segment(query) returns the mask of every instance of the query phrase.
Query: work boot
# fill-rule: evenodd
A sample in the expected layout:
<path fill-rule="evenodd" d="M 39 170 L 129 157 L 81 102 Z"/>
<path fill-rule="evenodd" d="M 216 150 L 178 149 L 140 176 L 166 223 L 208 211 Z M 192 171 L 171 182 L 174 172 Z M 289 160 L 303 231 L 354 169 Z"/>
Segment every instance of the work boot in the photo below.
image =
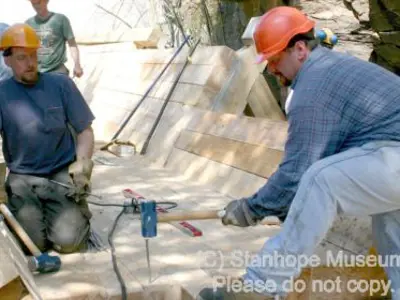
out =
<path fill-rule="evenodd" d="M 195 300 L 278 300 L 278 297 L 262 295 L 254 292 L 243 292 L 243 291 L 236 293 L 230 290 L 225 287 L 215 289 L 211 288 L 206 288 L 200 291 Z"/>

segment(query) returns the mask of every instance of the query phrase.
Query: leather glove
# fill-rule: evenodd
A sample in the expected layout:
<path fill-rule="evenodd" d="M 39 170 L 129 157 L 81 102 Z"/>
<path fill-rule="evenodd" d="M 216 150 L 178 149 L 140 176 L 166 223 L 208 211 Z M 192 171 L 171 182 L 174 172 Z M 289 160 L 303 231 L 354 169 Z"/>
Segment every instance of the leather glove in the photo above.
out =
<path fill-rule="evenodd" d="M 249 207 L 247 203 L 247 198 L 241 198 L 243 199 L 235 200 L 231 201 L 225 208 L 225 214 L 221 221 L 225 225 L 232 225 L 236 226 L 243 227 L 253 226 L 257 224 L 258 218 L 251 212 Z"/>
<path fill-rule="evenodd" d="M 90 181 L 93 168 L 93 161 L 88 158 L 78 158 L 76 161 L 69 165 L 68 170 L 70 176 L 75 187 L 75 195 L 77 199 L 80 196 L 91 192 L 91 186 Z"/>

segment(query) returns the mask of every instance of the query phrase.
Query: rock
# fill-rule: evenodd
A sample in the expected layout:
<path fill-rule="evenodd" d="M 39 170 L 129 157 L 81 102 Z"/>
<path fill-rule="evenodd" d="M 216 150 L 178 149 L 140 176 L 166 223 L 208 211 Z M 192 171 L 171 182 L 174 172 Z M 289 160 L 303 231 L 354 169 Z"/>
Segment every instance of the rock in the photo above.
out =
<path fill-rule="evenodd" d="M 329 20 L 333 19 L 334 14 L 333 13 L 332 11 L 323 11 L 323 12 L 311 14 L 310 17 L 321 20 Z"/>
<path fill-rule="evenodd" d="M 379 39 L 374 40 L 374 50 L 371 55 L 370 60 L 399 75 L 400 75 L 400 0 L 370 0 L 370 23 L 373 30 L 379 34 Z"/>
<path fill-rule="evenodd" d="M 392 44 L 400 46 L 400 31 L 393 31 L 389 32 L 379 32 L 380 41 L 383 43 L 388 44 Z"/>
<path fill-rule="evenodd" d="M 377 64 L 394 73 L 398 75 L 400 75 L 400 69 L 398 69 L 394 67 L 387 61 L 382 57 L 375 51 L 374 50 L 371 54 L 369 61 Z"/>
<path fill-rule="evenodd" d="M 379 44 L 381 45 L 377 45 L 374 47 L 374 51 L 378 54 L 377 55 L 381 57 L 389 63 L 392 67 L 400 69 L 400 48 L 395 45 L 389 44 Z"/>
<path fill-rule="evenodd" d="M 368 0 L 343 0 L 344 4 L 348 9 L 352 11 L 354 15 L 360 22 L 360 23 L 367 24 L 369 23 L 369 5 Z"/>
<path fill-rule="evenodd" d="M 379 32 L 386 31 L 390 31 L 394 29 L 394 27 L 393 27 L 388 19 L 387 12 L 385 12 L 385 7 L 382 5 L 380 0 L 369 0 L 370 5 L 370 9 L 369 16 L 371 26 L 375 31 Z"/>

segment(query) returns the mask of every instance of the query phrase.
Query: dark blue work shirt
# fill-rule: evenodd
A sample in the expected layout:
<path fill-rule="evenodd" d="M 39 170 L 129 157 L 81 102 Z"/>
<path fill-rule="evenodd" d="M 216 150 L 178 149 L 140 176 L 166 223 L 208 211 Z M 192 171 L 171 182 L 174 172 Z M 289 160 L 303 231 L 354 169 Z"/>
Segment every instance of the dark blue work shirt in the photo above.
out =
<path fill-rule="evenodd" d="M 0 128 L 3 141 L 3 151 L 7 165 L 11 172 L 22 174 L 47 175 L 61 168 L 74 160 L 76 152 L 73 136 L 68 126 L 68 122 L 78 134 L 90 126 L 94 118 L 90 109 L 79 90 L 71 79 L 63 74 L 41 73 L 38 82 L 32 86 L 22 84 L 11 78 L 0 82 Z"/>

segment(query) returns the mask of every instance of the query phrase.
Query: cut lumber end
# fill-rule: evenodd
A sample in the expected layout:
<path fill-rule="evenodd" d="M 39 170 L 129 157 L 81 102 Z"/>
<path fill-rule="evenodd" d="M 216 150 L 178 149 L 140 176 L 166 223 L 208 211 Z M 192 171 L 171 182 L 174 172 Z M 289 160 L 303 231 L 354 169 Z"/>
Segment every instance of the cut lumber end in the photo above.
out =
<path fill-rule="evenodd" d="M 158 28 L 134 28 L 136 29 L 132 29 L 132 32 L 133 42 L 137 49 L 154 49 L 158 48 L 158 46 L 159 42 L 163 35 L 162 31 Z"/>
<path fill-rule="evenodd" d="M 253 35 L 254 30 L 257 25 L 259 21 L 260 17 L 252 17 L 249 22 L 241 38 L 242 41 L 245 46 L 249 46 L 253 44 L 254 44 Z"/>

